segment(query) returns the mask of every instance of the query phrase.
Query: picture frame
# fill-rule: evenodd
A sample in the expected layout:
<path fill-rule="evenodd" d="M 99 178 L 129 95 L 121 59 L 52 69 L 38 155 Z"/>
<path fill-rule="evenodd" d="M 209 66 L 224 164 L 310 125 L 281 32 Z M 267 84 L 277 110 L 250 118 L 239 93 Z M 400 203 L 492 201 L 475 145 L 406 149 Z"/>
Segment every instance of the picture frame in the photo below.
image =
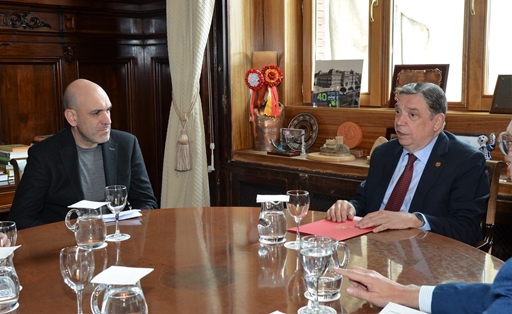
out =
<path fill-rule="evenodd" d="M 394 108 L 396 103 L 395 94 L 395 89 L 409 83 L 418 82 L 431 82 L 439 85 L 446 93 L 446 87 L 449 68 L 449 64 L 412 64 L 408 65 L 395 65 L 393 76 L 391 83 L 391 88 L 388 108 Z"/>
<path fill-rule="evenodd" d="M 512 114 L 512 75 L 498 75 L 491 105 L 489 109 L 489 113 L 497 113 Z"/>

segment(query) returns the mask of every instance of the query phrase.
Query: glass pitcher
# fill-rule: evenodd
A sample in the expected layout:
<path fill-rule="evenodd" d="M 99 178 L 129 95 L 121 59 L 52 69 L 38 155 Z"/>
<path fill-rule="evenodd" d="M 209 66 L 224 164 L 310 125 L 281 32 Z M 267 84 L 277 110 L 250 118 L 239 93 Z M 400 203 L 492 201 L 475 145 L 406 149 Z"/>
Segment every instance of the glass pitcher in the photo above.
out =
<path fill-rule="evenodd" d="M 110 314 L 117 313 L 148 314 L 148 309 L 147 304 L 142 290 L 140 286 L 140 280 L 134 285 L 111 285 L 101 284 L 95 288 L 92 294 L 90 303 L 92 312 L 95 314 Z M 99 297 L 104 290 L 104 295 L 101 306 L 101 311 L 98 305 L 98 301 Z"/>
<path fill-rule="evenodd" d="M 105 240 L 107 228 L 103 219 L 101 208 L 91 209 L 93 208 L 80 208 L 78 209 L 73 209 L 69 210 L 65 218 L 65 224 L 70 230 L 74 232 L 75 238 L 78 246 L 87 249 L 95 249 L 107 246 Z M 77 219 L 73 225 L 70 221 L 72 214 L 77 214 Z"/>
<path fill-rule="evenodd" d="M 346 269 L 350 259 L 350 250 L 346 244 L 333 238 L 324 237 L 332 248 L 333 254 L 329 257 L 328 266 L 322 275 L 318 279 L 318 302 L 330 302 L 340 298 L 340 288 L 341 290 L 343 276 L 335 272 L 333 268 L 339 268 Z M 307 289 L 305 293 L 306 298 L 310 299 L 314 298 L 311 294 L 314 289 L 314 283 L 306 277 L 306 283 Z M 304 238 L 306 242 L 309 236 Z M 340 261 L 341 255 L 342 259 Z"/>
<path fill-rule="evenodd" d="M 287 226 L 286 215 L 285 215 L 283 202 L 279 201 L 270 201 L 266 202 L 261 202 L 261 211 L 259 216 L 258 225 L 258 231 L 260 236 L 259 241 L 264 244 L 274 244 L 283 243 L 287 240 L 285 239 Z"/>
<path fill-rule="evenodd" d="M 13 258 L 14 254 L 10 254 L 9 256 L 4 259 L 0 260 L 0 313 L 4 313 L 8 312 L 16 307 L 18 302 L 19 296 L 20 286 L 18 276 L 14 267 L 13 262 Z"/>

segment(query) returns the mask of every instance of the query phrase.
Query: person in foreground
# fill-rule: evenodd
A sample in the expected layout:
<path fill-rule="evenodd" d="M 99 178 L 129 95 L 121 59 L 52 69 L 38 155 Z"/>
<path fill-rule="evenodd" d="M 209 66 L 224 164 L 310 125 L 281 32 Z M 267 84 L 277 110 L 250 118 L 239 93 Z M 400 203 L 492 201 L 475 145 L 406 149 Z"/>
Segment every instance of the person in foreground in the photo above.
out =
<path fill-rule="evenodd" d="M 375 271 L 357 267 L 350 269 L 335 269 L 335 271 L 349 279 L 353 286 L 346 289 L 347 294 L 364 300 L 382 308 L 391 302 L 414 308 L 429 313 L 483 313 L 487 314 L 500 313 L 508 313 L 512 308 L 512 259 L 509 259 L 501 268 L 492 284 L 480 283 L 448 283 L 432 286 L 401 285 L 383 276 Z"/>
<path fill-rule="evenodd" d="M 112 105 L 105 91 L 95 83 L 84 79 L 78 79 L 69 84 L 63 96 L 64 114 L 69 126 L 50 137 L 29 148 L 27 161 L 22 178 L 17 188 L 8 219 L 15 221 L 18 229 L 64 220 L 69 206 L 81 200 L 105 201 L 104 189 L 108 185 L 126 185 L 128 192 L 128 201 L 134 209 L 152 209 L 157 207 L 157 202 L 152 189 L 138 142 L 135 136 L 126 132 L 111 129 L 110 113 Z"/>
<path fill-rule="evenodd" d="M 373 231 L 378 232 L 389 229 L 418 228 L 431 231 L 473 245 L 482 239 L 481 220 L 486 210 L 490 189 L 485 157 L 478 149 L 458 139 L 455 135 L 444 130 L 447 107 L 447 101 L 443 90 L 435 84 L 422 82 L 407 84 L 396 89 L 395 128 L 397 138 L 376 147 L 372 153 L 368 175 L 359 187 L 355 198 L 349 201 L 339 200 L 329 208 L 326 215 L 327 219 L 339 222 L 359 216 L 363 217 L 356 225 L 361 228 L 375 227 Z M 390 202 L 394 193 L 394 188 L 409 160 L 410 154 L 413 169 L 409 187 L 404 189 L 406 193 L 401 202 Z"/>

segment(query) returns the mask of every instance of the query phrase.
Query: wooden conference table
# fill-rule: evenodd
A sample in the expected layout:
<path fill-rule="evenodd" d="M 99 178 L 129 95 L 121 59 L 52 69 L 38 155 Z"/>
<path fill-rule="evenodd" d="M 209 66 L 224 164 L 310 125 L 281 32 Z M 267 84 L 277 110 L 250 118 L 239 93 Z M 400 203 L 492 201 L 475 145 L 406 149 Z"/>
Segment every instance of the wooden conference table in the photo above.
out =
<path fill-rule="evenodd" d="M 144 216 L 121 222 L 121 232 L 130 234 L 131 238 L 125 242 L 109 243 L 106 248 L 95 251 L 96 274 L 106 267 L 116 264 L 124 266 L 155 268 L 141 282 L 150 313 L 270 313 L 276 311 L 294 313 L 307 302 L 303 295 L 305 290 L 302 267 L 296 251 L 286 249 L 283 245 L 261 247 L 258 241 L 257 221 L 260 209 L 243 207 L 162 209 L 142 212 Z M 403 230 L 364 235 L 346 241 L 351 251 L 350 267 L 356 265 L 371 268 L 398 282 L 433 285 L 450 281 L 492 282 L 503 262 L 475 248 L 442 236 L 417 230 Z M 59 271 L 59 253 L 61 248 L 75 244 L 73 233 L 66 228 L 64 221 L 18 231 L 18 244 L 23 245 L 15 251 L 14 264 L 22 286 L 18 309 L 11 313 L 76 313 L 76 295 L 64 282 Z M 381 309 L 343 293 L 340 300 L 328 303 L 340 313 L 378 313 Z M 89 302 L 92 285 L 88 285 L 84 294 L 83 313 L 91 313 Z M 303 223 L 325 218 L 325 212 L 310 212 Z M 342 292 L 349 286 L 348 280 L 344 279 Z M 114 225 L 108 224 L 108 233 L 114 232 Z M 288 232 L 287 239 L 294 240 L 295 235 Z M 289 227 L 296 224 L 288 217 Z"/>

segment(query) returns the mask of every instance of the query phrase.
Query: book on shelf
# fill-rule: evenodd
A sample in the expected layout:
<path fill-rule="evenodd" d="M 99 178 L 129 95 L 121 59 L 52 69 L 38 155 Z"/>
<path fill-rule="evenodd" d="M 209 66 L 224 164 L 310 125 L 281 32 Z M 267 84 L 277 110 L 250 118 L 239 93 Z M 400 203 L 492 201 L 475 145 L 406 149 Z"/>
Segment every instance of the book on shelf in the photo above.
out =
<path fill-rule="evenodd" d="M 13 172 L 12 171 L 14 170 L 12 165 L 9 160 L 7 163 L 0 159 L 0 172 L 5 172 L 9 174 L 9 176 L 13 176 Z M 19 171 L 22 172 L 23 172 L 27 162 L 26 159 L 22 159 L 24 160 L 17 160 L 18 164 Z"/>
<path fill-rule="evenodd" d="M 9 179 L 9 175 L 6 173 L 0 173 L 0 182 L 3 181 L 8 181 Z"/>
<path fill-rule="evenodd" d="M 5 145 L 0 145 L 0 150 L 10 152 L 12 152 L 27 151 L 30 146 L 29 145 L 19 144 L 3 144 Z"/>
<path fill-rule="evenodd" d="M 2 160 L 9 159 L 9 160 L 15 158 L 27 158 L 28 156 L 28 151 L 14 151 L 16 152 L 5 151 L 0 149 L 0 157 Z"/>

